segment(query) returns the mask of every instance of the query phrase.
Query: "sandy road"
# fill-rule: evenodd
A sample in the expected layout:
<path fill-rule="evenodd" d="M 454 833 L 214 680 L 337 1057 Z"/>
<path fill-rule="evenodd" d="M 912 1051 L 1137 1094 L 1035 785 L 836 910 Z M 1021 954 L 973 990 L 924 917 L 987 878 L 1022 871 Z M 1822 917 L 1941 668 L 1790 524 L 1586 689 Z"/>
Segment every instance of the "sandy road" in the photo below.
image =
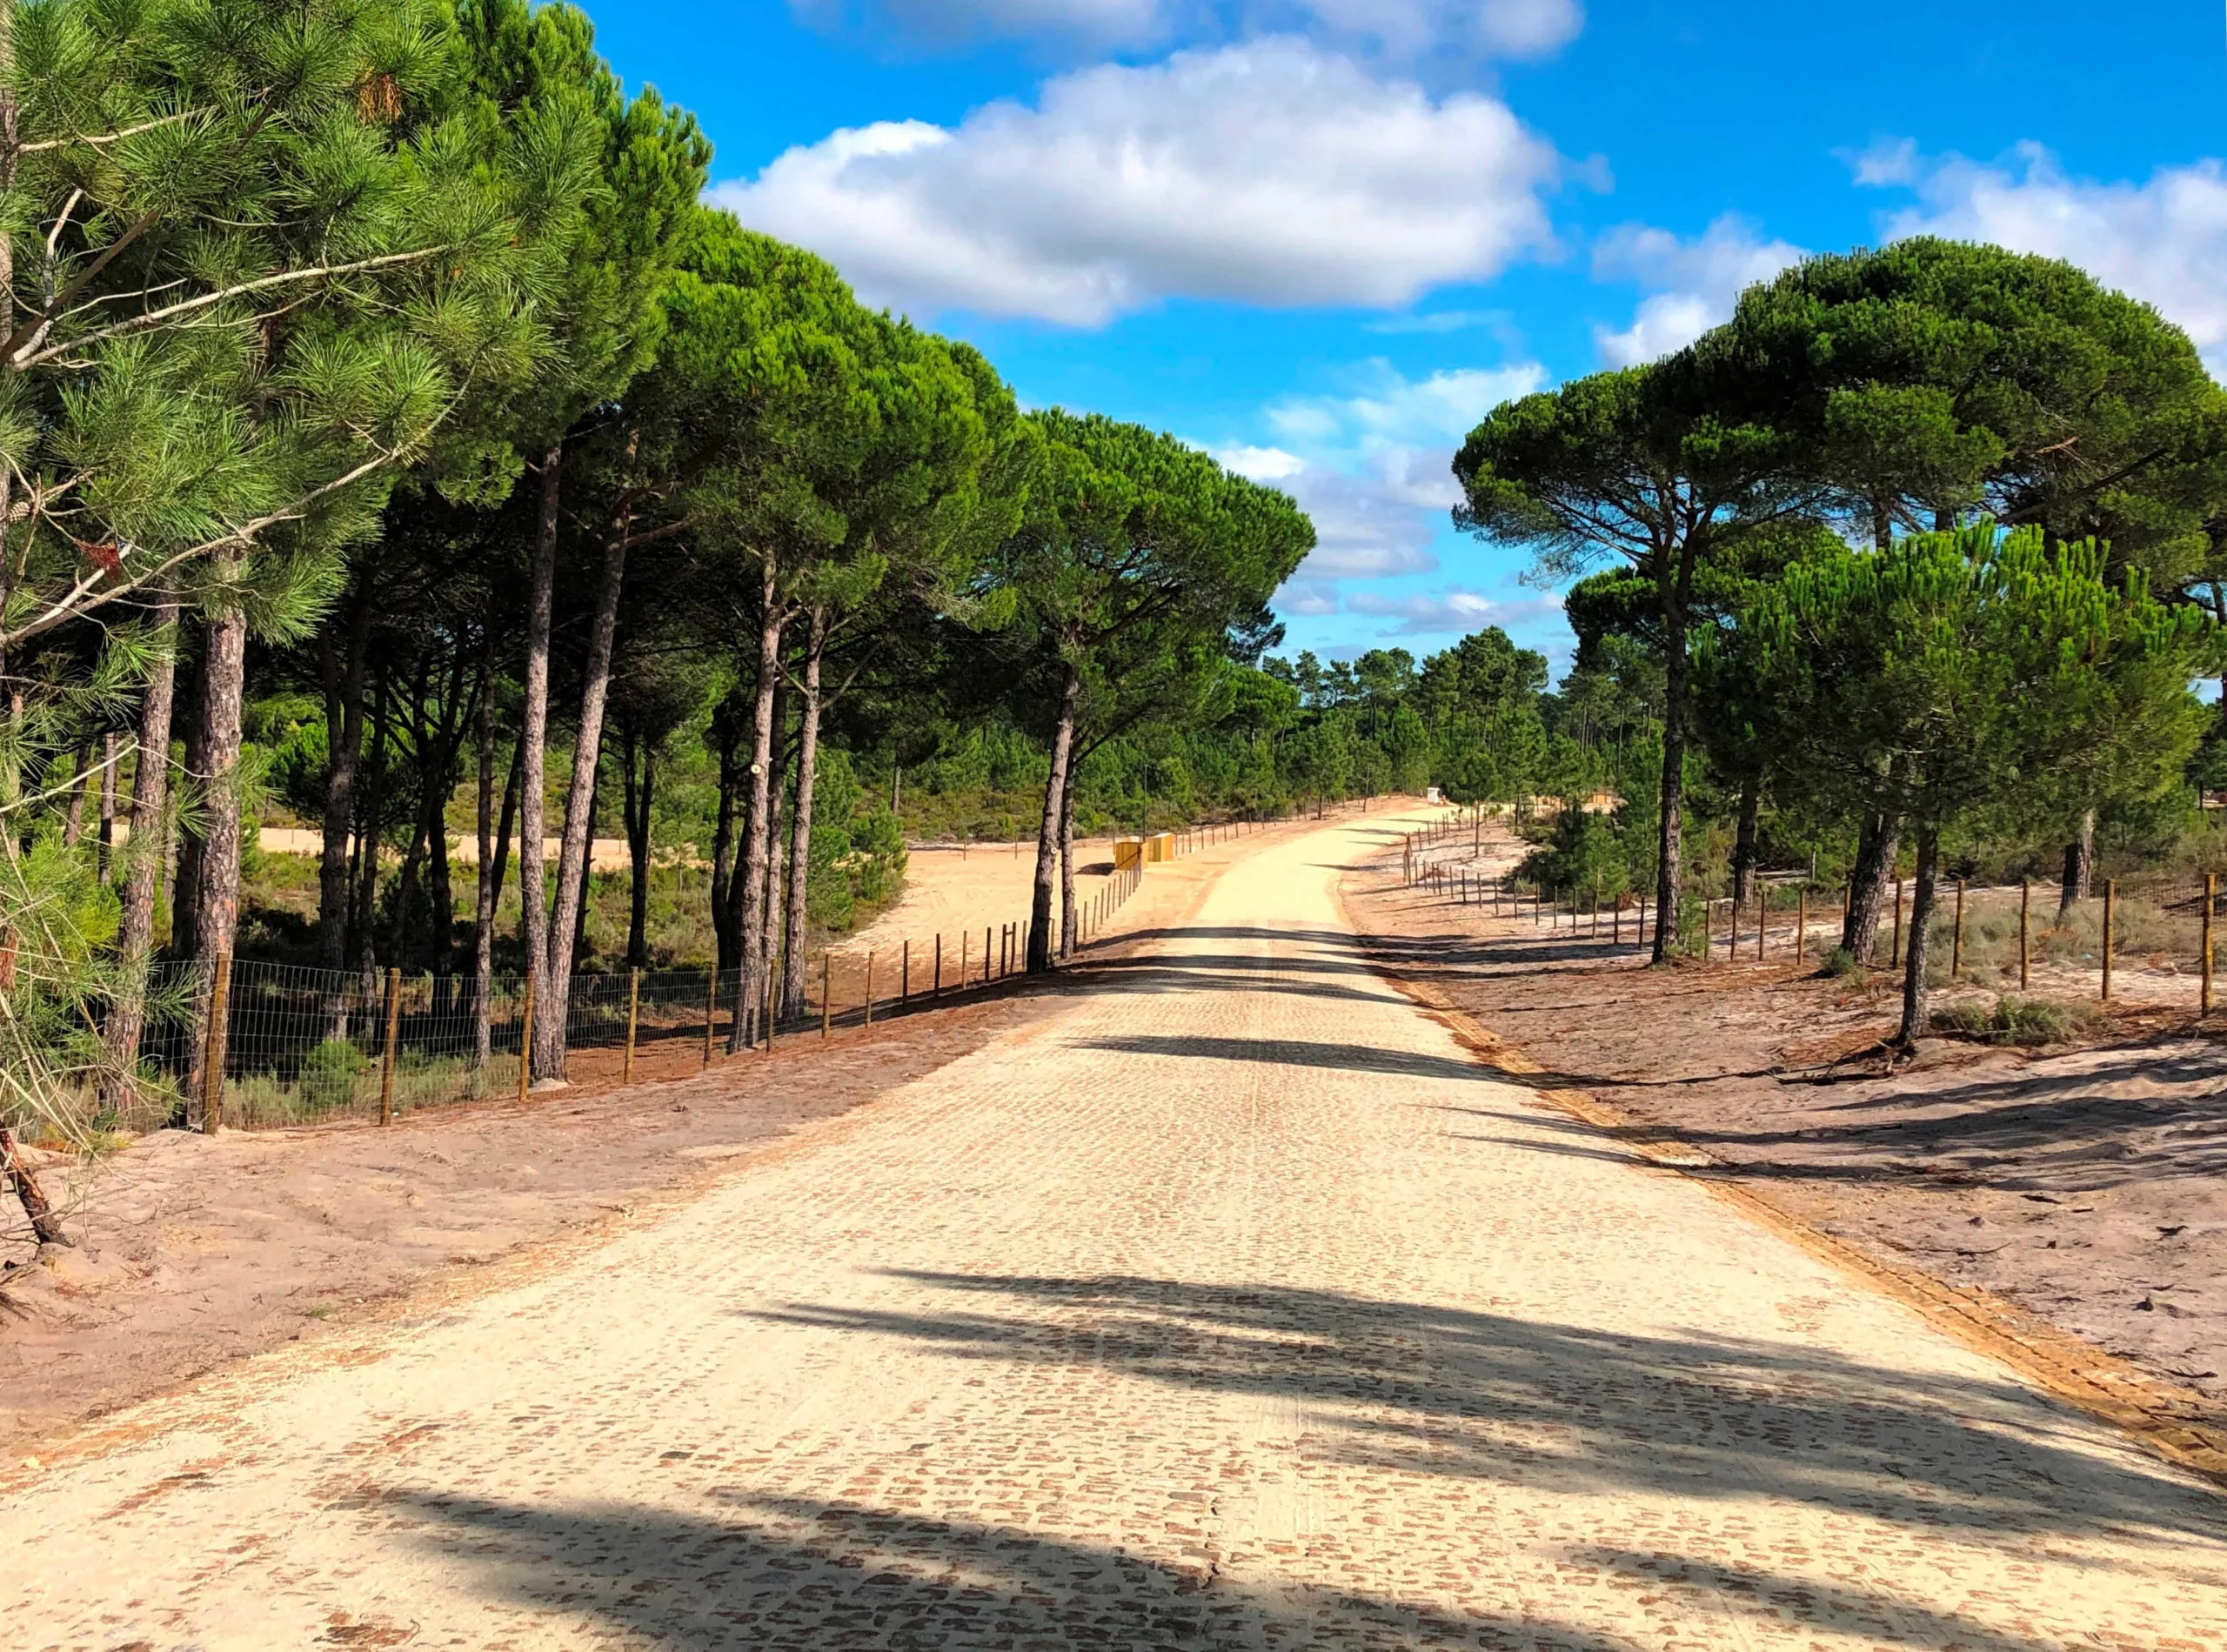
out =
<path fill-rule="evenodd" d="M 25 1647 L 1100 1647 L 1964 1648 L 1975 1652 L 2227 1646 L 2227 1504 L 1733 1213 L 1702 1188 L 1581 1136 L 1478 1068 L 1354 956 L 1334 915 L 1334 869 L 1389 828 L 1380 818 L 1266 846 L 1225 873 L 1188 924 L 1060 1012 L 826 1127 L 690 1205 L 538 1278 L 397 1325 L 345 1361 L 324 1349 L 250 1364 L 164 1408 L 164 1427 L 15 1484 L 0 1512 L 0 1644 Z"/>

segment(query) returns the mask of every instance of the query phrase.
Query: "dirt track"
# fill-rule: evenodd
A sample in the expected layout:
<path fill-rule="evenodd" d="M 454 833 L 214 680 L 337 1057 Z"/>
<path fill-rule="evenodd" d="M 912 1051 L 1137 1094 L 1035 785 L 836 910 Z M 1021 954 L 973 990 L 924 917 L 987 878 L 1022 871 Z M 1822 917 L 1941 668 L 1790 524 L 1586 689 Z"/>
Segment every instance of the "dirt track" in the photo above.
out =
<path fill-rule="evenodd" d="M 36 1646 L 399 1644 L 746 1647 L 1102 1645 L 1648 1648 L 2208 1648 L 2227 1637 L 2227 1555 L 2217 1497 L 1680 1177 L 1635 1160 L 1605 1135 L 1575 1154 L 1568 1120 L 1485 1068 L 1379 977 L 1336 913 L 1338 877 L 1386 839 L 1381 818 L 1261 849 L 1063 1002 L 877 1101 L 792 1136 L 704 1194 L 624 1233 L 349 1335 L 240 1367 L 6 1485 L 0 1618 Z"/>

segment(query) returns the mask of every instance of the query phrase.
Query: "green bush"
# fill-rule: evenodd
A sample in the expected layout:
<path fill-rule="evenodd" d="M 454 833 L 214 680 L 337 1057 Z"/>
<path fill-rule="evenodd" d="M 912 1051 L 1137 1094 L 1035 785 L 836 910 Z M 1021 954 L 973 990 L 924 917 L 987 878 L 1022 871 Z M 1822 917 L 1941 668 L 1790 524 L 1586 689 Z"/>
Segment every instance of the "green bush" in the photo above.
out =
<path fill-rule="evenodd" d="M 356 1082 L 371 1066 L 371 1059 L 346 1038 L 334 1038 L 318 1045 L 303 1060 L 298 1080 L 298 1091 L 301 1106 L 312 1112 L 324 1112 L 353 1104 Z"/>
<path fill-rule="evenodd" d="M 1867 973 L 1863 961 L 1846 947 L 1836 946 L 1827 954 L 1822 966 L 1823 972 L 1832 977 L 1843 980 L 1861 979 Z"/>
<path fill-rule="evenodd" d="M 1990 1005 L 1980 1000 L 1969 1000 L 1941 1007 L 1931 1017 L 1934 1031 L 1989 1043 L 2032 1047 L 2067 1041 L 2094 1023 L 2095 1013 L 2085 1006 L 2004 994 Z"/>

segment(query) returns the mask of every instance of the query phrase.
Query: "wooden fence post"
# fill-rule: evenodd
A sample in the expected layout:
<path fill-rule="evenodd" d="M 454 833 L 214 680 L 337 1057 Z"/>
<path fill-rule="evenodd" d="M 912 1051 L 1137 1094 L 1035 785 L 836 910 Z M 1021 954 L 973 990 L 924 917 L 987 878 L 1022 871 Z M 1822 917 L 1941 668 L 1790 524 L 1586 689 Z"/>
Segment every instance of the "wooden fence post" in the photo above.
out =
<path fill-rule="evenodd" d="M 821 1035 L 824 1041 L 829 1037 L 832 1020 L 832 953 L 823 948 L 822 973 Z"/>
<path fill-rule="evenodd" d="M 535 1006 L 535 975 L 529 963 L 524 980 L 521 1020 L 521 1040 L 517 1094 L 518 1100 L 523 1103 L 527 1100 L 531 1083 L 531 1066 Z"/>
<path fill-rule="evenodd" d="M 704 1066 L 708 1067 L 713 1060 L 719 977 L 719 971 L 716 965 L 708 972 L 706 1001 L 706 1022 L 704 1036 L 702 1060 Z"/>
<path fill-rule="evenodd" d="M 900 1007 L 909 1005 L 909 938 L 901 943 L 900 963 Z"/>
<path fill-rule="evenodd" d="M 2209 1015 L 2212 1007 L 2214 965 L 2213 924 L 2217 880 L 2217 874 L 2207 874 L 2205 880 L 2204 900 L 2202 926 L 2202 978 L 2200 1007 L 2201 1013 Z"/>
<path fill-rule="evenodd" d="M 222 1126 L 224 1067 L 228 1047 L 229 996 L 233 961 L 230 952 L 217 955 L 213 966 L 210 1018 L 204 1047 L 203 1084 L 203 1132 L 212 1136 Z"/>
<path fill-rule="evenodd" d="M 992 973 L 993 957 L 993 927 L 986 925 L 984 953 L 985 980 L 984 984 L 986 987 L 992 983 L 993 977 Z"/>
<path fill-rule="evenodd" d="M 1768 922 L 1769 884 L 1759 877 L 1757 880 L 1758 919 L 1756 956 L 1758 962 L 1765 960 L 1766 953 Z"/>
<path fill-rule="evenodd" d="M 869 1030 L 873 1023 L 873 970 L 874 953 L 870 949 L 866 955 L 865 980 L 864 1027 Z"/>
<path fill-rule="evenodd" d="M 393 1120 L 393 1100 L 400 1004 L 400 970 L 397 967 L 390 967 L 386 976 L 384 1040 L 382 1056 L 379 1122 L 382 1127 L 391 1126 Z"/>
<path fill-rule="evenodd" d="M 768 965 L 764 987 L 762 1007 L 765 1028 L 763 1048 L 765 1053 L 770 1054 L 773 1052 L 775 1033 L 774 1021 L 779 1000 L 777 984 L 782 976 L 780 948 L 769 949 Z"/>
<path fill-rule="evenodd" d="M 2106 880 L 2102 951 L 2102 1000 L 2108 1003 L 2111 996 L 2116 899 L 2116 880 Z"/>
<path fill-rule="evenodd" d="M 1796 932 L 1795 940 L 1796 962 L 1798 967 L 1806 959 L 1807 903 L 1808 885 L 1805 881 L 1798 889 Z"/>
<path fill-rule="evenodd" d="M 1961 963 L 1963 938 L 1966 890 L 1966 880 L 1960 878 L 1956 886 L 1952 946 L 1951 982 L 1961 980 Z"/>
<path fill-rule="evenodd" d="M 2019 949 L 2019 981 L 2022 993 L 2028 989 L 2030 980 L 2030 878 L 2022 878 L 2021 920 Z"/>
<path fill-rule="evenodd" d="M 961 931 L 961 950 L 958 981 L 958 990 L 963 993 L 968 986 L 970 932 Z"/>
<path fill-rule="evenodd" d="M 639 1018 L 639 1000 L 642 971 L 638 968 L 630 971 L 630 989 L 626 1041 L 622 1072 L 622 1083 L 632 1083 L 637 1043 Z"/>

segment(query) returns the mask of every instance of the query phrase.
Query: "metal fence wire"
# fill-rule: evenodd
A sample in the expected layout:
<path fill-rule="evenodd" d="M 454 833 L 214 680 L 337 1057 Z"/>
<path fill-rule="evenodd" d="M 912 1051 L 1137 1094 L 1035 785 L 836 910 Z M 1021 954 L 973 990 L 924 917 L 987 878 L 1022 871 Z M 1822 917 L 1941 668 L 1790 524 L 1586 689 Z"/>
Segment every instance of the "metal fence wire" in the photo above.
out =
<path fill-rule="evenodd" d="M 171 1115 L 118 1120 L 142 1128 L 179 1119 L 204 1124 L 211 1100 L 225 1127 L 265 1128 L 396 1114 L 442 1103 L 518 1095 L 530 1004 L 523 975 L 495 976 L 483 1004 L 473 977 L 366 968 L 338 971 L 244 960 L 158 963 L 150 972 L 139 1053 L 142 1067 L 159 1081 L 148 1106 Z M 565 1076 L 572 1081 L 621 1082 L 637 1075 L 672 1076 L 766 1037 L 762 1003 L 739 1007 L 740 973 L 700 969 L 575 975 L 564 1004 Z M 1029 925 L 1016 921 L 885 943 L 883 950 L 822 951 L 806 959 L 802 994 L 780 1006 L 772 1030 L 775 1040 L 862 1025 L 953 995 L 984 989 L 1024 971 Z M 1142 882 L 1140 867 L 1118 873 L 1079 916 L 1078 940 L 1093 940 Z M 221 1024 L 221 1075 L 213 1091 L 205 1071 L 212 1020 Z M 537 1028 L 553 1010 L 546 1002 L 532 1008 Z"/>

